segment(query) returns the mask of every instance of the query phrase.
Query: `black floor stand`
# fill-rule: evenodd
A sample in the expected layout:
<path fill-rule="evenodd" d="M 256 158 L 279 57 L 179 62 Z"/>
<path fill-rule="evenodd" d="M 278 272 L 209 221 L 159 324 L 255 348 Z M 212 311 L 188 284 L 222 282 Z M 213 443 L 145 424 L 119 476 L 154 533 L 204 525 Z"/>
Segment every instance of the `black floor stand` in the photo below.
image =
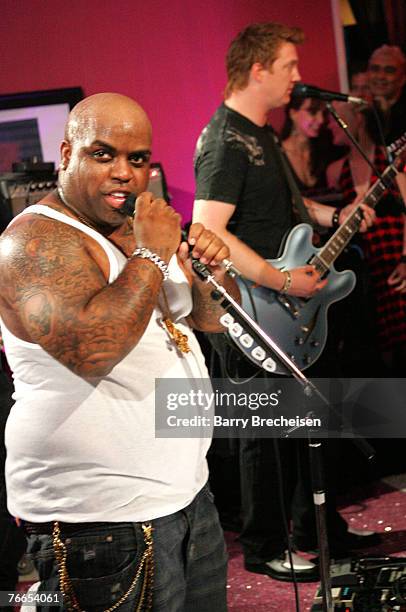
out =
<path fill-rule="evenodd" d="M 326 398 L 319 390 L 298 368 L 295 364 L 280 348 L 239 305 L 223 286 L 219 284 L 209 269 L 197 260 L 192 258 L 192 264 L 195 271 L 201 278 L 214 286 L 213 299 L 220 301 L 223 308 L 228 311 L 259 345 L 278 359 L 287 369 L 302 387 L 305 401 L 311 398 L 317 397 L 325 408 L 334 410 Z M 327 532 L 325 503 L 326 495 L 323 473 L 321 451 L 322 447 L 320 439 L 312 439 L 310 431 L 308 435 L 313 496 L 315 507 L 317 534 L 320 554 L 319 563 L 322 597 L 322 612 L 333 612 L 333 605 L 331 588 L 329 550 Z M 357 446 L 369 457 L 373 456 L 373 451 L 369 444 L 362 440 L 354 440 Z M 293 427 L 288 431 L 287 436 L 291 435 L 298 427 Z M 315 416 L 313 410 L 308 416 Z"/>
<path fill-rule="evenodd" d="M 313 500 L 315 508 L 316 525 L 319 553 L 319 568 L 323 602 L 323 610 L 329 612 L 334 610 L 332 597 L 330 573 L 330 559 L 327 530 L 326 515 L 326 497 L 325 482 L 322 455 L 322 446 L 321 441 L 309 438 L 308 443 L 310 460 Z"/>

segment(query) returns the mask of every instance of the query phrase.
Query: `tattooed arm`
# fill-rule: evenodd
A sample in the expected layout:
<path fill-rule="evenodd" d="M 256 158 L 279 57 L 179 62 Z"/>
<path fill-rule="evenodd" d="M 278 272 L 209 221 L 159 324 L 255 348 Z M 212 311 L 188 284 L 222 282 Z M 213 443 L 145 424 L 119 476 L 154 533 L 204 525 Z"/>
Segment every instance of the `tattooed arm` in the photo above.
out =
<path fill-rule="evenodd" d="M 211 296 L 214 288 L 213 286 L 198 280 L 193 283 L 192 291 L 194 307 L 192 312 L 188 320 L 189 324 L 195 329 L 207 332 L 224 332 L 224 326 L 219 323 L 219 319 L 226 312 L 220 305 L 219 301 L 215 301 Z M 240 294 L 237 284 L 229 277 L 225 275 L 222 280 L 216 273 L 217 281 L 223 285 L 235 300 L 240 304 Z"/>
<path fill-rule="evenodd" d="M 54 220 L 35 215 L 30 215 L 16 222 L 2 235 L 0 249 L 0 278 L 1 316 L 11 331 L 23 339 L 39 344 L 58 361 L 82 377 L 103 377 L 135 347 L 148 325 L 162 282 L 162 274 L 151 261 L 139 258 L 130 258 L 122 271 L 114 282 L 108 285 L 102 272 L 103 253 L 96 255 L 89 246 L 89 238 L 72 227 Z M 145 220 L 144 209 L 140 205 L 137 245 L 149 247 L 167 262 L 177 249 L 180 238 L 180 217 L 172 208 L 156 202 L 147 206 L 149 219 Z"/>
<path fill-rule="evenodd" d="M 224 259 L 229 258 L 230 251 L 221 239 L 212 232 L 205 229 L 201 223 L 196 223 L 191 226 L 188 238 L 189 244 L 193 246 L 192 255 L 211 268 L 218 282 L 225 287 L 230 294 L 238 301 L 240 301 L 240 294 L 236 282 L 226 275 L 223 267 L 219 265 Z M 225 311 L 211 296 L 214 287 L 210 284 L 201 280 L 193 273 L 192 295 L 193 299 L 193 310 L 187 321 L 194 328 L 202 331 L 213 332 L 220 332 L 224 330 L 223 326 L 219 323 L 219 319 Z M 190 260 L 187 259 L 188 253 L 187 245 L 183 243 L 180 250 L 180 255 L 184 262 L 190 266 Z"/>

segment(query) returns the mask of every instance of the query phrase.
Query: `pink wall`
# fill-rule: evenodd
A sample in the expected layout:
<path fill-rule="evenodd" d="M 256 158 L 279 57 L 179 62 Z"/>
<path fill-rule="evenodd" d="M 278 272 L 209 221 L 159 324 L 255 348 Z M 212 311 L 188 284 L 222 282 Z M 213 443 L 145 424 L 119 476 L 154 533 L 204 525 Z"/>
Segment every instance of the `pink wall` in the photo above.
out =
<path fill-rule="evenodd" d="M 188 218 L 193 200 L 194 185 L 192 159 L 196 138 L 221 100 L 221 93 L 225 83 L 224 57 L 229 43 L 237 32 L 251 22 L 272 20 L 300 26 L 306 31 L 307 41 L 300 50 L 302 80 L 328 88 L 338 87 L 337 73 L 330 6 L 328 0 L 315 0 L 307 3 L 294 0 L 174 0 L 170 1 L 150 0 L 142 3 L 135 0 L 47 0 L 2 0 L 0 24 L 0 94 L 34 90 L 82 86 L 86 95 L 102 91 L 115 91 L 135 97 L 148 111 L 154 127 L 154 160 L 163 162 L 175 206 Z"/>

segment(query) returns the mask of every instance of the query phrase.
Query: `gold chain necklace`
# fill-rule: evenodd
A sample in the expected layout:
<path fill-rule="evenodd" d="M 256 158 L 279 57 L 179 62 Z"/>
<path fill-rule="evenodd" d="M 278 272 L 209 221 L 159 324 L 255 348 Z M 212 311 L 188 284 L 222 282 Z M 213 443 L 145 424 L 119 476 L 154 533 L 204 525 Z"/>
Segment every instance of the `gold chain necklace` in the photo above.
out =
<path fill-rule="evenodd" d="M 170 311 L 167 297 L 166 292 L 163 286 L 161 287 L 162 293 L 164 300 L 165 308 L 161 309 L 163 317 L 163 322 L 170 336 L 175 343 L 180 352 L 185 353 L 189 353 L 191 350 L 188 341 L 188 336 L 180 331 L 173 322 L 170 317 Z"/>
<path fill-rule="evenodd" d="M 68 210 L 74 213 L 79 221 L 83 223 L 83 224 L 100 233 L 100 229 L 98 228 L 88 220 L 81 216 L 79 212 L 74 208 L 68 204 L 63 194 L 62 190 L 59 186 L 57 189 L 57 193 L 61 201 Z"/>

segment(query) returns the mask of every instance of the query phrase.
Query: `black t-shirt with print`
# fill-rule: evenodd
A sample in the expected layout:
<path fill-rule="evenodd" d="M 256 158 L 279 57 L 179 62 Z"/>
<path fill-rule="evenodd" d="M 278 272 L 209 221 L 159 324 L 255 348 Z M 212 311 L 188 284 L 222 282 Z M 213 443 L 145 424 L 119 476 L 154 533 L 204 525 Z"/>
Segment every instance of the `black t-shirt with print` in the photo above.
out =
<path fill-rule="evenodd" d="M 272 127 L 259 127 L 243 116 L 222 104 L 201 134 L 196 147 L 194 164 L 197 186 L 195 199 L 216 200 L 237 206 L 228 224 L 229 230 L 264 258 L 273 258 L 277 256 L 281 244 L 287 233 L 295 223 L 293 217 L 290 191 L 276 148 Z"/>

